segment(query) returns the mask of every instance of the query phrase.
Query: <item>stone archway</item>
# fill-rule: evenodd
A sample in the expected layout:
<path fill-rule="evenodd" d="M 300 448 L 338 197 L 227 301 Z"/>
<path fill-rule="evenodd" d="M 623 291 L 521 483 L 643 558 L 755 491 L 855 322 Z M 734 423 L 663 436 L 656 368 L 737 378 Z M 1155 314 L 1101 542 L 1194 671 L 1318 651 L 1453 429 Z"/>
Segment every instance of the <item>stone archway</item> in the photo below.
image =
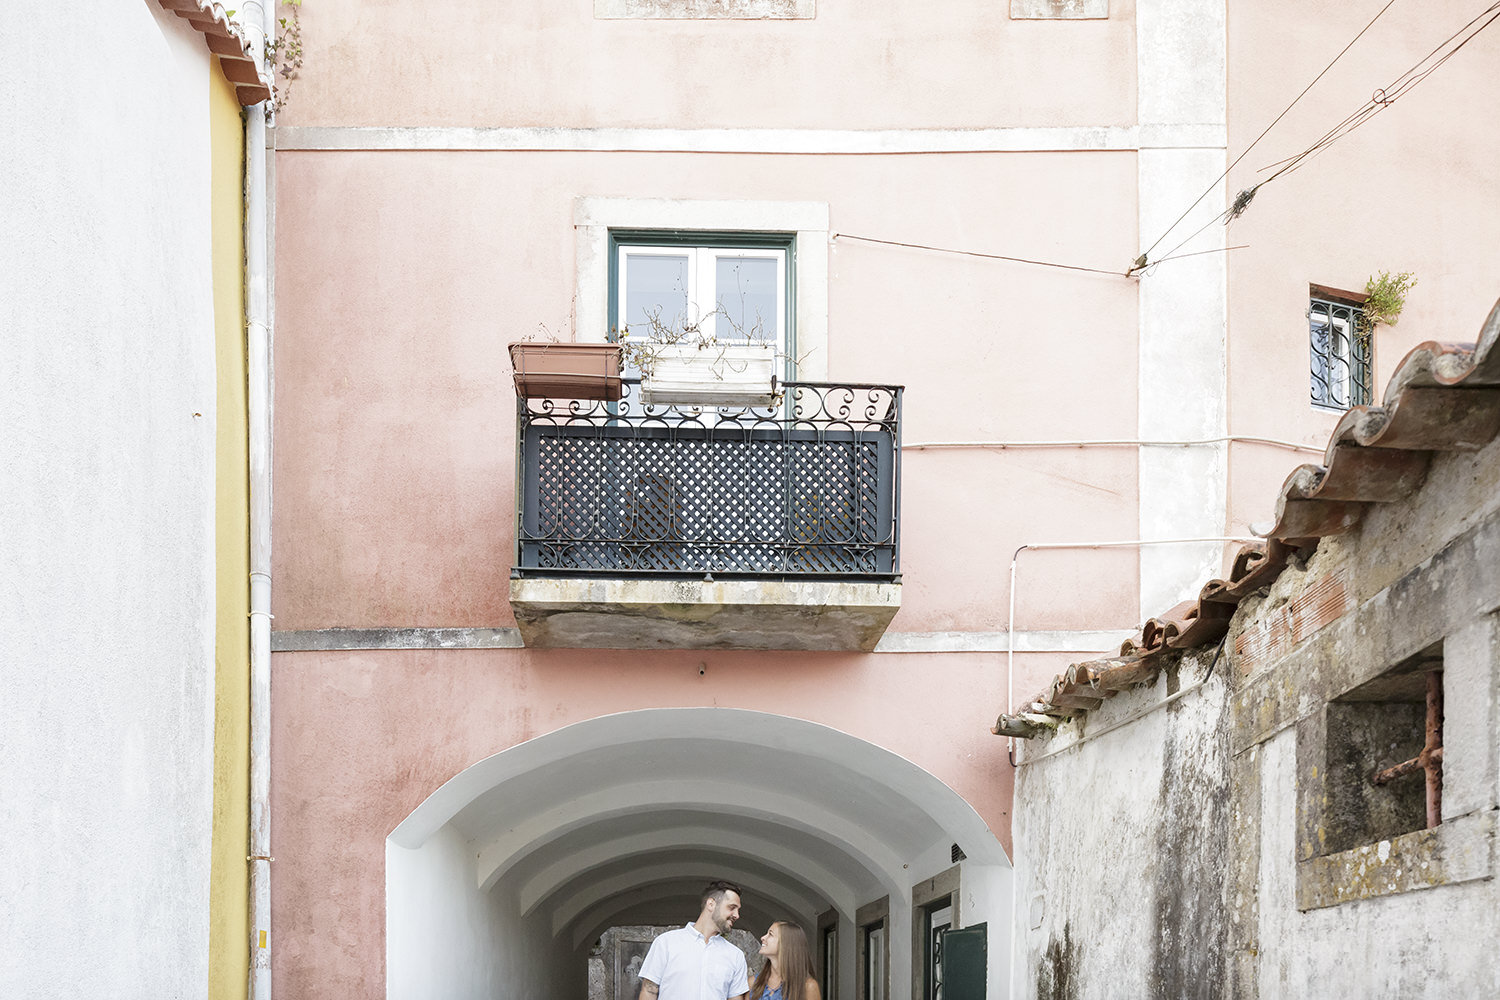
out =
<path fill-rule="evenodd" d="M 860 906 L 888 898 L 893 928 L 909 917 L 912 885 L 950 866 L 952 845 L 962 845 L 971 924 L 987 918 L 996 935 L 1007 933 L 1011 871 L 1001 845 L 966 801 L 931 774 L 882 748 L 820 724 L 738 708 L 648 709 L 597 718 L 554 731 L 475 763 L 436 790 L 391 833 L 387 842 L 387 983 L 390 998 L 586 997 L 588 951 L 611 926 L 680 924 L 694 915 L 702 882 L 728 877 L 747 887 L 741 927 L 758 934 L 774 919 L 794 919 L 812 931 L 828 909 L 849 925 Z M 892 984 L 909 980 L 910 946 L 902 933 L 892 933 Z M 853 927 L 840 945 L 841 982 L 853 983 Z"/>

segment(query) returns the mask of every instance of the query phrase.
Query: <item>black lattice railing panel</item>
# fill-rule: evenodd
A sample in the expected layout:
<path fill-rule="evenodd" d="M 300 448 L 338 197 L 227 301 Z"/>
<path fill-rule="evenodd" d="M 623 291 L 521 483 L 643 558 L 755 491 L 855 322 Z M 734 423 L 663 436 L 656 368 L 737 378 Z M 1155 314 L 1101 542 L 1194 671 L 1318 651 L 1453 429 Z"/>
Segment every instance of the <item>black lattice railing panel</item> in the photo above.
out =
<path fill-rule="evenodd" d="M 784 400 L 774 407 L 725 410 L 636 404 L 633 383 L 627 383 L 626 398 L 617 403 L 520 401 L 520 454 L 519 571 L 547 574 L 596 573 L 671 575 L 895 577 L 898 573 L 899 423 L 900 387 L 788 383 Z"/>

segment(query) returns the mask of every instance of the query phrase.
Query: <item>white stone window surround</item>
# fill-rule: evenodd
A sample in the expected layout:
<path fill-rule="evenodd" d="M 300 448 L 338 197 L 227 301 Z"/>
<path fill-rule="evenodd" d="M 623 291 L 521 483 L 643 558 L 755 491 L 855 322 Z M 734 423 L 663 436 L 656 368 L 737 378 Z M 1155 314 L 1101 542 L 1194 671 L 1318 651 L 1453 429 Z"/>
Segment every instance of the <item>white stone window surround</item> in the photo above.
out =
<path fill-rule="evenodd" d="M 772 19 L 813 19 L 816 15 L 816 0 L 594 0 L 594 15 L 596 19 L 735 19 L 751 20 Z"/>
<path fill-rule="evenodd" d="M 796 296 L 791 308 L 794 314 L 798 378 L 815 382 L 827 379 L 829 206 L 823 202 L 709 201 L 584 196 L 575 200 L 576 268 L 574 307 L 574 336 L 580 342 L 604 342 L 611 322 L 608 313 L 609 234 L 611 229 L 691 231 L 794 232 L 794 284 Z"/>

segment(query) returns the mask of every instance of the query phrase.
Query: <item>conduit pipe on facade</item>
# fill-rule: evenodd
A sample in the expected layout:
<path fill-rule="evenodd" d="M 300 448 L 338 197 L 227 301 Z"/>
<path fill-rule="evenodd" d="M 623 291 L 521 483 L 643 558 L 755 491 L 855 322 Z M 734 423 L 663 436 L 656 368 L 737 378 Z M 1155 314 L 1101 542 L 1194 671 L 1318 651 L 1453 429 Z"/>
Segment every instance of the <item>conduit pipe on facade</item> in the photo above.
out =
<path fill-rule="evenodd" d="M 1211 543 L 1248 543 L 1259 539 L 1231 536 L 1187 538 L 1118 540 L 1110 541 L 1034 543 L 1023 544 L 1015 550 L 1009 568 L 1009 603 L 1007 627 L 1007 710 L 1014 710 L 1014 637 L 1017 567 L 1022 552 L 1042 550 L 1127 548 L 1157 545 Z M 1016 737 L 1009 737 L 1008 758 L 1015 768 Z"/>
<path fill-rule="evenodd" d="M 269 265 L 268 110 L 266 101 L 245 109 L 245 296 L 247 351 L 247 406 L 250 509 L 249 513 L 250 663 L 250 752 L 249 855 L 250 939 L 248 943 L 248 993 L 250 1000 L 271 1000 L 269 779 L 271 600 L 271 371 Z M 241 26 L 252 56 L 259 62 L 266 58 L 266 40 L 274 31 L 274 14 L 263 0 L 246 0 L 241 11 Z"/>
<path fill-rule="evenodd" d="M 1036 449 L 1082 447 L 1188 447 L 1207 446 L 1226 443 L 1247 443 L 1260 444 L 1320 455 L 1325 454 L 1325 448 L 1289 441 L 1255 436 L 1234 435 L 1221 437 L 1176 441 L 1140 440 L 1127 439 L 998 441 L 944 441 L 909 443 L 901 445 L 903 450 L 946 449 Z"/>

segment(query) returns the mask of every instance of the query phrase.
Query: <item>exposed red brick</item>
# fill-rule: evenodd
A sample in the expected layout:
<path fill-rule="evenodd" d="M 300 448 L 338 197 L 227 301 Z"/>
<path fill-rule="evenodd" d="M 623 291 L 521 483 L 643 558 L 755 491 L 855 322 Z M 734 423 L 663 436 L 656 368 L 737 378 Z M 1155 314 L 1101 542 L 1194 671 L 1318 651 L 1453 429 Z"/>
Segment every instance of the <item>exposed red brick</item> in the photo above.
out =
<path fill-rule="evenodd" d="M 1243 631 L 1235 641 L 1235 654 L 1242 672 L 1248 673 L 1278 658 L 1324 627 L 1341 617 L 1350 609 L 1346 575 L 1340 571 L 1318 580 L 1289 602 Z"/>

